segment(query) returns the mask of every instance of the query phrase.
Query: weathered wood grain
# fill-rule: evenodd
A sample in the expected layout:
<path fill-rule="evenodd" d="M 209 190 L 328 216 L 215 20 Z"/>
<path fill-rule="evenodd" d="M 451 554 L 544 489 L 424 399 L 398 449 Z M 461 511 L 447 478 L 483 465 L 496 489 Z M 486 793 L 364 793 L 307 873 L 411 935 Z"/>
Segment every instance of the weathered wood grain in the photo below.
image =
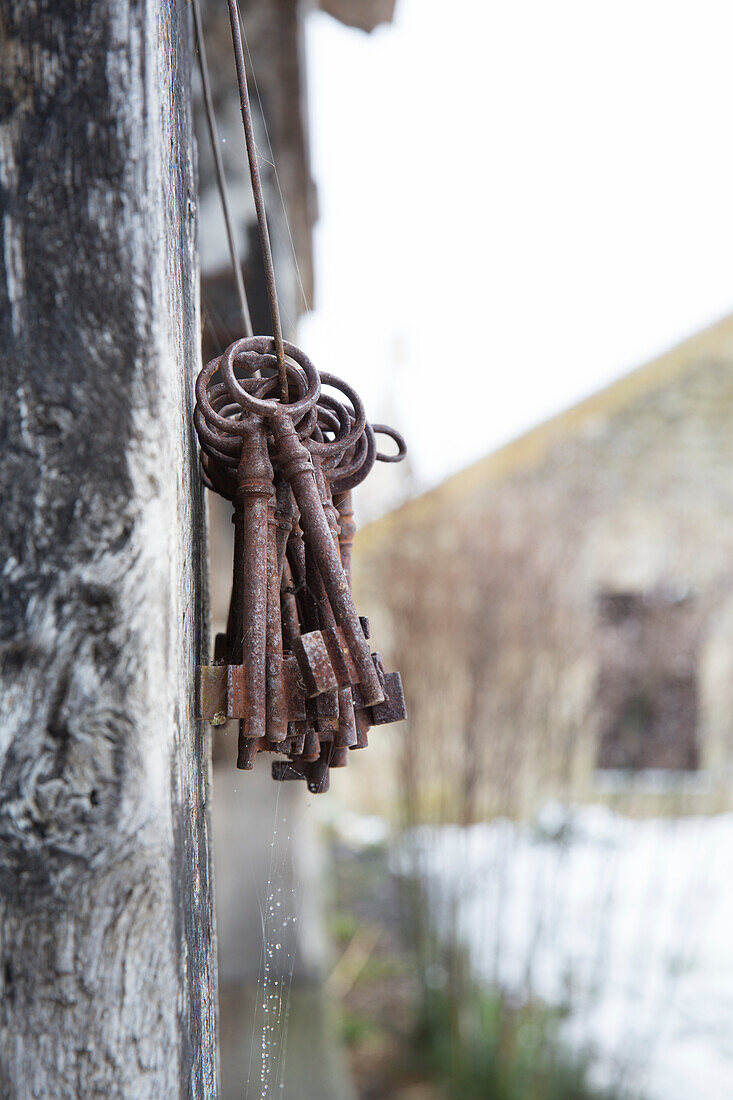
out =
<path fill-rule="evenodd" d="M 0 1098 L 210 1099 L 216 1096 L 216 995 L 208 824 L 209 754 L 204 731 L 192 718 L 191 672 L 202 651 L 203 521 L 191 426 L 192 391 L 198 349 L 194 179 L 191 158 L 189 90 L 190 25 L 182 0 L 0 0 L 0 208 L 2 231 L 0 294 L 0 820 Z"/>

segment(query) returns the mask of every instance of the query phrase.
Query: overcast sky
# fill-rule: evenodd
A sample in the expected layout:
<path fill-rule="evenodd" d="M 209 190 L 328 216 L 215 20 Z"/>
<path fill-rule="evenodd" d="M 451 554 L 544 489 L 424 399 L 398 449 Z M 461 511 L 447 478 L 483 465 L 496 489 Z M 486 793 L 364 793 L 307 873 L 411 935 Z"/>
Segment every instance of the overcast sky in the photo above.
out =
<path fill-rule="evenodd" d="M 300 341 L 320 368 L 344 374 L 363 392 L 371 419 L 390 419 L 407 433 L 420 482 L 430 485 L 733 309 L 733 64 L 733 6 L 728 2 L 657 0 L 502 0 L 398 0 L 396 23 L 367 36 L 316 12 L 307 19 L 307 40 L 313 170 L 319 189 L 320 219 L 316 235 L 317 309 L 302 325 Z"/>

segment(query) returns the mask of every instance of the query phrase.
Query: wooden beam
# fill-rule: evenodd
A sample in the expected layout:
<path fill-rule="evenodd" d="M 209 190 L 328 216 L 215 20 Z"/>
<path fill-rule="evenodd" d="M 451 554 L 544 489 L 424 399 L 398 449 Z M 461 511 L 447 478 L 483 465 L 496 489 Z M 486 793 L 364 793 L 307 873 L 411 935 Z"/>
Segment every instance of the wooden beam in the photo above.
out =
<path fill-rule="evenodd" d="M 204 728 L 193 720 L 193 667 L 203 656 L 203 515 L 191 421 L 193 384 L 198 360 L 195 182 L 191 154 L 189 15 L 182 0 L 0 0 L 0 211 L 2 218 L 0 309 L 2 456 L 0 471 L 0 1054 L 3 1096 L 77 1100 L 81 1097 L 210 1098 L 217 1096 L 215 954 L 208 833 L 209 749 Z"/>

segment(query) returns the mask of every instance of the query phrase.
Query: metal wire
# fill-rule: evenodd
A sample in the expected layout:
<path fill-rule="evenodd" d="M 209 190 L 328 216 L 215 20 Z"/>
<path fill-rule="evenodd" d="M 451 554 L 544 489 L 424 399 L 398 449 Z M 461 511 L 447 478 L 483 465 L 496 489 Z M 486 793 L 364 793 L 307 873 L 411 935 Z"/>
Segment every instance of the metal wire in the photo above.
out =
<path fill-rule="evenodd" d="M 240 103 L 251 182 L 256 211 L 276 354 L 280 397 L 283 402 L 287 401 L 288 385 L 280 315 L 277 296 L 274 267 L 253 129 L 237 0 L 228 0 L 228 4 L 240 99 Z"/>
<path fill-rule="evenodd" d="M 225 223 L 229 249 L 245 338 L 253 335 L 251 316 L 245 289 L 240 259 L 234 230 L 222 156 L 219 143 L 204 40 L 203 25 L 199 0 L 192 1 L 194 27 L 198 49 L 198 57 L 206 119 L 210 138 L 218 189 Z"/>

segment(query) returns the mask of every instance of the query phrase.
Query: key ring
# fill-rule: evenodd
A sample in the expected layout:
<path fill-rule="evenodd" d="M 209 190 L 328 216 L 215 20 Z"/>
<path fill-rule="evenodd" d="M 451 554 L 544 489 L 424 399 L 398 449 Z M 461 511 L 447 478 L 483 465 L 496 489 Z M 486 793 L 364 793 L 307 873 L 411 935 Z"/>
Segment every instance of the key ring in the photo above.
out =
<path fill-rule="evenodd" d="M 195 385 L 196 403 L 194 414 L 197 426 L 202 422 L 213 432 L 222 436 L 213 441 L 207 434 L 206 439 L 219 449 L 225 437 L 227 441 L 227 449 L 234 455 L 235 449 L 232 440 L 240 440 L 236 445 L 236 452 L 241 451 L 241 437 L 244 431 L 242 416 L 242 403 L 237 396 L 232 398 L 231 389 L 224 381 L 211 384 L 211 380 L 216 371 L 221 369 L 223 356 L 219 356 L 209 362 L 200 372 Z M 273 386 L 273 378 L 255 378 L 240 380 L 234 378 L 240 393 L 251 390 L 255 393 L 263 393 Z M 253 372 L 263 366 L 271 366 L 266 360 L 275 361 L 273 356 L 261 356 L 251 352 L 244 352 L 239 355 L 240 365 Z M 302 399 L 308 392 L 308 382 L 300 368 L 288 362 L 286 366 L 289 381 L 293 383 Z M 302 424 L 312 410 L 308 409 L 295 417 L 297 423 L 301 425 L 299 432 L 305 434 L 312 429 L 312 423 Z M 225 395 L 230 397 L 230 401 L 218 404 Z M 224 415 L 225 410 L 234 415 Z"/>
<path fill-rule="evenodd" d="M 253 352 L 259 356 L 272 355 L 275 340 L 271 337 L 258 336 L 241 339 L 230 345 L 221 358 L 219 362 L 222 379 L 233 399 L 239 403 L 244 411 L 266 418 L 270 418 L 283 411 L 294 420 L 298 420 L 316 404 L 320 395 L 321 383 L 319 374 L 312 362 L 300 349 L 285 340 L 283 345 L 286 355 L 296 363 L 305 374 L 308 382 L 308 388 L 304 396 L 291 403 L 283 405 L 280 401 L 271 399 L 265 400 L 252 396 L 241 385 L 234 372 L 235 361 L 244 353 Z M 285 364 L 288 368 L 288 377 L 290 377 L 290 364 Z"/>
<path fill-rule="evenodd" d="M 309 448 L 313 454 L 327 458 L 342 454 L 357 441 L 363 433 L 366 422 L 365 409 L 360 397 L 353 388 L 341 379 L 327 372 L 321 372 L 321 382 L 323 386 L 329 386 L 340 391 L 348 398 L 352 406 L 352 410 L 346 410 L 351 420 L 351 426 L 344 436 L 329 442 L 321 442 L 311 439 L 309 443 Z M 343 408 L 343 403 L 327 395 L 321 394 L 320 403 L 333 409 L 339 406 Z"/>
<path fill-rule="evenodd" d="M 373 423 L 372 426 L 374 433 L 384 435 L 391 439 L 397 444 L 398 450 L 396 454 L 392 455 L 387 455 L 380 452 L 376 453 L 376 460 L 385 463 L 396 463 L 402 461 L 405 457 L 407 453 L 407 446 L 403 436 L 395 429 L 387 425 Z"/>
<path fill-rule="evenodd" d="M 350 462 L 342 467 L 336 466 L 330 473 L 333 493 L 339 493 L 349 492 L 363 482 L 371 471 L 376 461 L 376 447 L 375 434 L 371 425 L 367 422 L 362 436 L 356 445 L 355 451 Z"/>

